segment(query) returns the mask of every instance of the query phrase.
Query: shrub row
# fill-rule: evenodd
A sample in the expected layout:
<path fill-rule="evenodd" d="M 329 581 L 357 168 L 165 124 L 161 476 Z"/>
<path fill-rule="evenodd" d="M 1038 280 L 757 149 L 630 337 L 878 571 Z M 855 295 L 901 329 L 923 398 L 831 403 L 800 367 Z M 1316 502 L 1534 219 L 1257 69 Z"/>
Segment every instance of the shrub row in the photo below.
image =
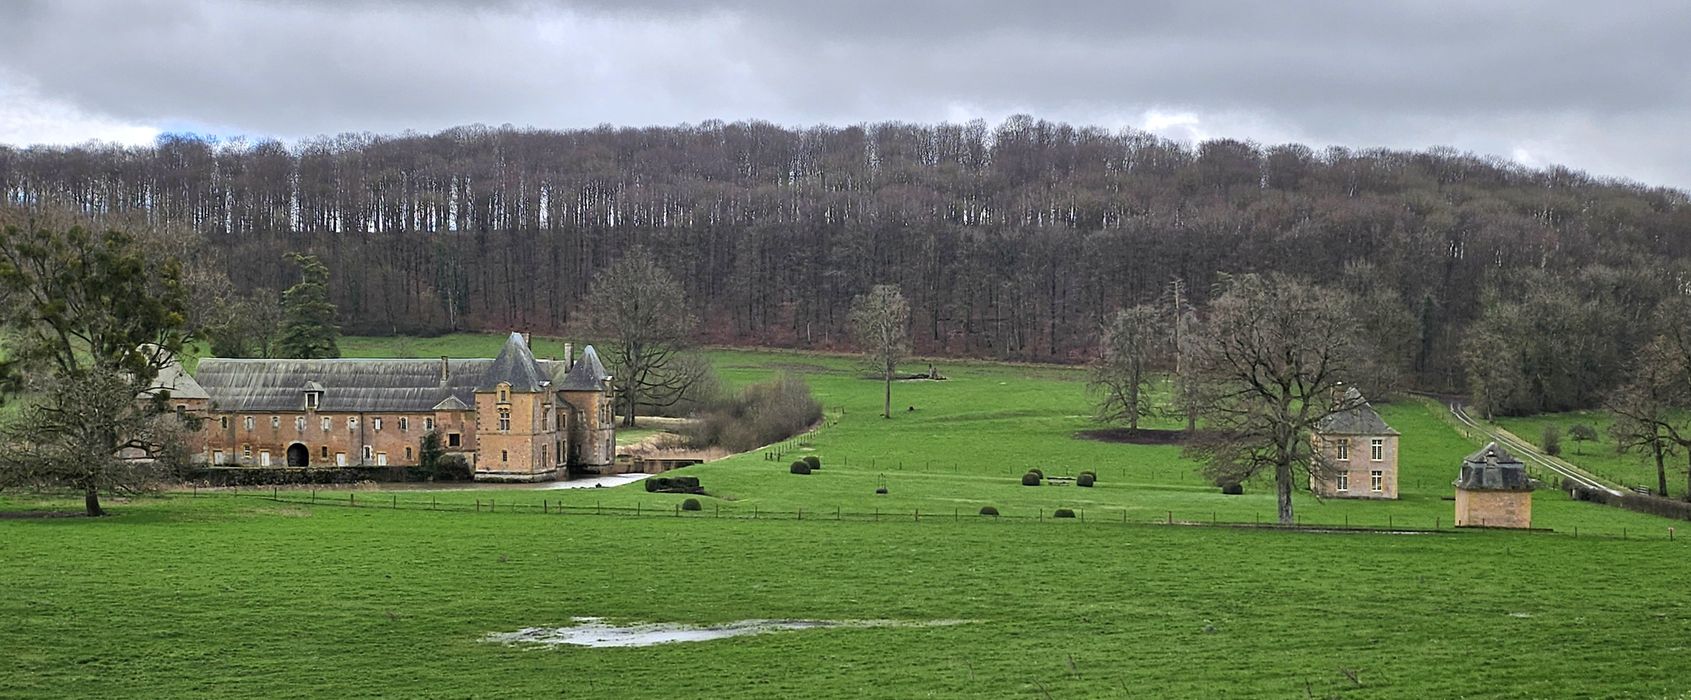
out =
<path fill-rule="evenodd" d="M 650 493 L 679 493 L 703 495 L 705 493 L 701 486 L 698 478 L 693 476 L 653 476 L 644 480 L 646 491 Z"/>
<path fill-rule="evenodd" d="M 1564 485 L 1573 499 L 1595 502 L 1643 513 L 1681 520 L 1691 520 L 1691 503 L 1658 496 L 1624 492 L 1617 496 L 1604 491 L 1588 489 L 1575 483 L 1565 481 Z"/>

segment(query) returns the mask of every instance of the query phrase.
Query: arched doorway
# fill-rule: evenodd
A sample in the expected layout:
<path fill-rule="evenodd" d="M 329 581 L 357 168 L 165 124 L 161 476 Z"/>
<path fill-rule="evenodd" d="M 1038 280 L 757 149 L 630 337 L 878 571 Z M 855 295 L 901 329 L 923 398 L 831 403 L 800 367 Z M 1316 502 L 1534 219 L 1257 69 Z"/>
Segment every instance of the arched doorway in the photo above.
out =
<path fill-rule="evenodd" d="M 287 450 L 287 466 L 292 467 L 304 467 L 309 466 L 309 451 L 307 447 L 300 443 L 292 443 Z"/>

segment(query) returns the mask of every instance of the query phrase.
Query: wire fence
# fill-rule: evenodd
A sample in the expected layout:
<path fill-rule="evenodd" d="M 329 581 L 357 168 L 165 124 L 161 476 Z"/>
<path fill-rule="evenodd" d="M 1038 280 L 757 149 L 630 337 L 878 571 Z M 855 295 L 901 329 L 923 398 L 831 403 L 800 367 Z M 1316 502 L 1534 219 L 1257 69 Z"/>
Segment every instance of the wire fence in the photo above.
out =
<path fill-rule="evenodd" d="M 1389 515 L 1364 519 L 1345 515 L 1312 519 L 1300 515 L 1292 525 L 1279 525 L 1272 513 L 1254 513 L 1251 520 L 1244 520 L 1236 513 L 1185 511 L 1151 511 L 1127 508 L 1043 508 L 998 509 L 989 515 L 972 508 L 848 510 L 840 507 L 775 509 L 701 502 L 699 510 L 686 510 L 680 501 L 651 505 L 637 502 L 634 506 L 577 503 L 544 498 L 540 501 L 487 498 L 441 500 L 433 495 L 369 492 L 285 492 L 273 489 L 265 491 L 192 492 L 191 497 L 235 497 L 289 505 L 379 510 L 573 517 L 583 516 L 761 521 L 888 523 L 971 522 L 984 523 L 1062 523 L 1141 526 L 1154 525 L 1268 529 L 1303 532 L 1451 535 L 1479 531 L 1498 531 L 1504 528 L 1457 526 L 1451 518 Z M 1647 529 L 1632 528 L 1510 529 L 1531 535 L 1620 540 L 1678 540 L 1675 526 Z"/>

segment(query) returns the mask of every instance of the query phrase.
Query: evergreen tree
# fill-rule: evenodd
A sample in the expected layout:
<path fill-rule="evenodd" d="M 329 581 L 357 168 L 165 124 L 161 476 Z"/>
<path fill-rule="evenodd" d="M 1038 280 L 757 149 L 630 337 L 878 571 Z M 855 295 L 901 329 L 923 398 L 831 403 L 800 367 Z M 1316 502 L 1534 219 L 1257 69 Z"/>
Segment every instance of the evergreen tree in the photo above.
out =
<path fill-rule="evenodd" d="M 283 319 L 281 336 L 278 343 L 279 356 L 306 359 L 339 358 L 338 340 L 339 328 L 333 323 L 337 307 L 329 300 L 328 269 L 316 256 L 290 253 L 287 258 L 299 266 L 302 280 L 285 291 L 282 296 Z"/>

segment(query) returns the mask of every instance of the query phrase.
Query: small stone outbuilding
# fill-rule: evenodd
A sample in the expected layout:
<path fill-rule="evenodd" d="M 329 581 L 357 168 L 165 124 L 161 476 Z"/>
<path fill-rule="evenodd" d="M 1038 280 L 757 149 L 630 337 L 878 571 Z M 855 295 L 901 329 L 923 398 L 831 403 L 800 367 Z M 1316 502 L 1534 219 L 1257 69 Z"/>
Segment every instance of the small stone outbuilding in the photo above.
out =
<path fill-rule="evenodd" d="M 1494 442 L 1465 458 L 1459 478 L 1455 482 L 1455 523 L 1459 527 L 1530 528 L 1533 484 L 1524 464 Z"/>

